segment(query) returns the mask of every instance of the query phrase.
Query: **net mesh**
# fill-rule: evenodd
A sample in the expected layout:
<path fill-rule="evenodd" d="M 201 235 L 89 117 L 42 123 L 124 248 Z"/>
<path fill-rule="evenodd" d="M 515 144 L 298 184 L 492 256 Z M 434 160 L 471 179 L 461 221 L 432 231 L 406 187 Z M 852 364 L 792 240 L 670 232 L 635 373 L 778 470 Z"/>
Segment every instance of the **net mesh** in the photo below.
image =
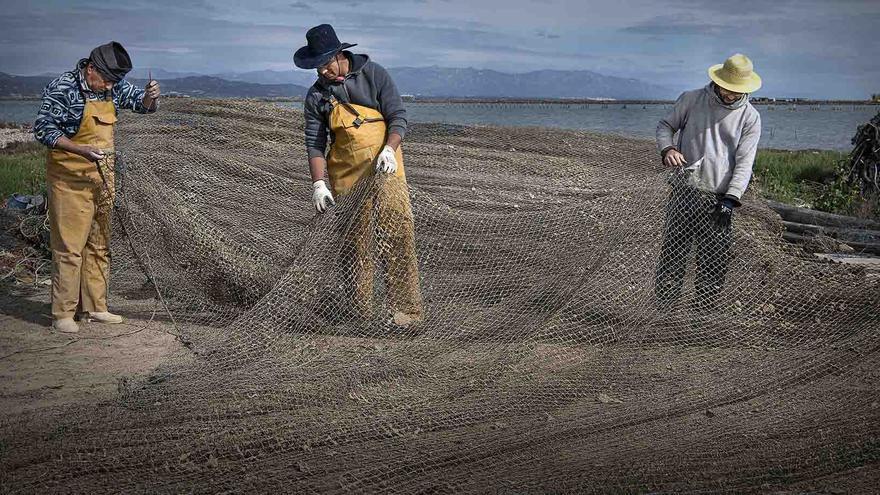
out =
<path fill-rule="evenodd" d="M 662 170 L 652 141 L 546 128 L 469 127 L 443 124 L 412 124 L 404 146 L 408 185 L 382 176 L 366 178 L 325 215 L 315 215 L 306 167 L 301 112 L 251 101 L 170 100 L 151 118 L 126 119 L 119 128 L 112 292 L 114 307 L 129 316 L 148 313 L 159 296 L 186 345 L 151 375 L 121 384 L 119 397 L 105 403 L 3 417 L 2 491 L 142 492 L 335 491 L 404 493 L 612 491 L 743 492 L 835 486 L 868 491 L 880 478 L 880 410 L 878 406 L 880 277 L 862 267 L 824 263 L 781 240 L 782 222 L 759 198 L 747 197 L 728 231 L 716 228 L 709 214 L 713 200 L 689 187 L 681 175 Z M 413 299 L 420 299 L 421 316 L 402 315 Z M 419 263 L 414 277 L 410 249 Z"/>

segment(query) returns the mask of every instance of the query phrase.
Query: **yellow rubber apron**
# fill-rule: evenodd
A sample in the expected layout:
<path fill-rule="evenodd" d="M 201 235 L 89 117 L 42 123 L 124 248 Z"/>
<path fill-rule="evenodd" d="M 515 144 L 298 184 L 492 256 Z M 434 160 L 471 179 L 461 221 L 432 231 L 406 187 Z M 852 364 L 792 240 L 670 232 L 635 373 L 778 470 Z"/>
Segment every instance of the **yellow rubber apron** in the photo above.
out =
<path fill-rule="evenodd" d="M 70 140 L 79 145 L 87 145 L 103 150 L 107 157 L 96 163 L 76 154 L 59 149 L 50 149 L 47 158 L 47 182 L 49 193 L 50 244 L 52 252 L 52 316 L 56 319 L 73 317 L 79 304 L 84 312 L 107 312 L 107 293 L 109 274 L 110 221 L 114 194 L 114 128 L 117 120 L 114 102 L 110 100 L 86 100 L 82 121 L 77 134 Z"/>
<path fill-rule="evenodd" d="M 375 182 L 369 189 L 364 190 L 365 197 L 344 214 L 353 216 L 350 222 L 341 222 L 348 228 L 343 234 L 343 243 L 340 267 L 355 311 L 366 318 L 374 316 L 373 301 L 377 259 L 381 260 L 384 270 L 388 307 L 396 322 L 405 325 L 423 320 L 423 305 L 420 291 L 418 265 L 415 248 L 414 224 L 404 170 L 402 151 L 400 146 L 395 154 L 398 166 L 396 173 L 384 180 Z M 327 161 L 328 174 L 333 192 L 338 197 L 349 194 L 359 180 L 374 173 L 376 159 L 385 145 L 387 134 L 386 122 L 380 112 L 374 109 L 339 101 L 331 96 L 329 122 L 334 138 Z"/>
<path fill-rule="evenodd" d="M 331 95 L 330 99 L 331 109 L 329 116 L 329 126 L 334 136 L 327 162 L 328 175 L 334 196 L 343 196 L 349 193 L 354 185 L 364 176 L 374 172 L 375 161 L 385 145 L 387 134 L 387 128 L 383 115 L 377 110 L 359 105 L 341 102 Z M 395 176 L 405 178 L 402 150 L 401 145 L 395 152 L 398 166 Z"/>

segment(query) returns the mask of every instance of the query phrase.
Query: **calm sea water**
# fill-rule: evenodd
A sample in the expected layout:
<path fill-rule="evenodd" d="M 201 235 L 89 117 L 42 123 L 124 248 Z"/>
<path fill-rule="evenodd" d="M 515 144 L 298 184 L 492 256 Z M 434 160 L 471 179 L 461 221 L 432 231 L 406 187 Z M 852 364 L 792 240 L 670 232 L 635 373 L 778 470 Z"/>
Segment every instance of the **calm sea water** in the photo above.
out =
<path fill-rule="evenodd" d="M 409 119 L 414 122 L 437 122 L 523 126 L 545 126 L 588 130 L 654 139 L 656 126 L 659 120 L 670 112 L 672 104 L 627 105 L 617 104 L 600 105 L 594 104 L 549 104 L 411 103 L 407 105 Z M 795 149 L 832 149 L 848 151 L 852 148 L 851 141 L 858 125 L 866 123 L 880 110 L 880 105 L 809 106 L 771 105 L 756 105 L 762 117 L 762 136 L 759 146 L 766 148 Z"/>
<path fill-rule="evenodd" d="M 545 126 L 572 129 L 580 129 L 652 138 L 658 120 L 670 111 L 671 104 L 628 105 L 616 104 L 600 105 L 586 104 L 407 103 L 409 118 L 411 122 L 441 122 L 459 124 L 475 124 L 521 126 Z M 880 105 L 809 106 L 805 105 L 757 105 L 762 116 L 763 128 L 760 146 L 767 148 L 798 149 L 832 149 L 848 151 L 857 126 L 870 120 L 880 109 Z M 38 101 L 0 101 L 0 121 L 27 123 L 32 122 L 39 106 Z M 298 109 L 301 103 L 292 103 Z"/>

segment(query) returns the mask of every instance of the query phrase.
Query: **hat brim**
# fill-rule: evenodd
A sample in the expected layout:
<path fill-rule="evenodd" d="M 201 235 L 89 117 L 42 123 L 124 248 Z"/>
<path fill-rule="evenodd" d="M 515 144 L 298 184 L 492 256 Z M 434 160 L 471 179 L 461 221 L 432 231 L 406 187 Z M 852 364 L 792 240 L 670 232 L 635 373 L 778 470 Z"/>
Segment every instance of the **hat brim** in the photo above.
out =
<path fill-rule="evenodd" d="M 711 80 L 726 90 L 738 93 L 752 93 L 758 90 L 762 85 L 762 80 L 756 73 L 752 73 L 748 81 L 741 83 L 733 83 L 722 78 L 719 73 L 723 67 L 723 64 L 716 64 L 708 69 L 708 74 Z"/>
<path fill-rule="evenodd" d="M 296 66 L 302 69 L 315 69 L 327 63 L 334 56 L 341 51 L 358 45 L 357 44 L 341 43 L 339 47 L 324 53 L 316 54 L 311 51 L 308 46 L 304 46 L 298 49 L 294 55 L 294 62 Z"/>

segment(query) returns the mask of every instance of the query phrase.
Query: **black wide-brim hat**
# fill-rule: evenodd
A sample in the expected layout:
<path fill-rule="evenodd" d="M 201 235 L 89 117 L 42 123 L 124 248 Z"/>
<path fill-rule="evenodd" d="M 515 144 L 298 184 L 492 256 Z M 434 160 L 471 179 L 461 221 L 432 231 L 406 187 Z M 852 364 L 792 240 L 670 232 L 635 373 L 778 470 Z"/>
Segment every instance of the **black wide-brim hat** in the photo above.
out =
<path fill-rule="evenodd" d="M 358 45 L 340 42 L 332 26 L 328 24 L 322 24 L 309 29 L 306 34 L 307 45 L 300 48 L 294 53 L 294 62 L 297 67 L 304 69 L 314 69 L 326 64 L 339 52 L 343 50 Z"/>

